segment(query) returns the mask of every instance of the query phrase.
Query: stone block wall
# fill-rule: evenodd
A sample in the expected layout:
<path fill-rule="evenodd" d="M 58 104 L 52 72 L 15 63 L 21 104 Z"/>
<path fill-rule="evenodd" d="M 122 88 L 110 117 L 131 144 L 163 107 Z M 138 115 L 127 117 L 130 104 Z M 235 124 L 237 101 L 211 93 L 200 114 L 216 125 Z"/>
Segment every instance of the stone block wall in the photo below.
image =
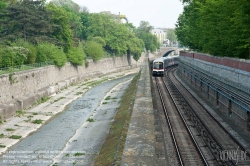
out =
<path fill-rule="evenodd" d="M 15 114 L 17 110 L 27 109 L 36 101 L 40 99 L 44 96 L 49 96 L 54 94 L 58 91 L 68 86 L 73 83 L 77 83 L 86 79 L 97 77 L 99 76 L 121 71 L 128 69 L 139 67 L 144 58 L 144 52 L 141 57 L 137 62 L 131 56 L 130 62 L 128 62 L 127 55 L 120 57 L 115 57 L 102 59 L 97 62 L 93 62 L 92 60 L 88 60 L 89 65 L 86 68 L 85 65 L 76 67 L 68 63 L 64 66 L 60 68 L 53 65 L 34 69 L 10 74 L 0 75 L 0 120 L 8 118 Z"/>

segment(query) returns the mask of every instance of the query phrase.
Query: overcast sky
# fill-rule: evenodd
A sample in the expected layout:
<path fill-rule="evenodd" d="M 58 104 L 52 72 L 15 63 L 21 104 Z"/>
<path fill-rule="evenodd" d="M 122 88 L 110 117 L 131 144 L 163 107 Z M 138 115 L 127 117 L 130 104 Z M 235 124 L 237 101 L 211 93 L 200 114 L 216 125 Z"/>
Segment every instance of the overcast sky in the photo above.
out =
<path fill-rule="evenodd" d="M 102 11 L 109 11 L 113 14 L 121 14 L 126 16 L 130 23 L 137 27 L 139 26 L 140 21 L 147 21 L 156 28 L 160 27 L 161 28 L 175 28 L 175 24 L 178 18 L 179 14 L 181 14 L 183 10 L 182 3 L 178 0 L 72 0 L 80 6 L 86 6 L 90 13 L 98 13 Z"/>

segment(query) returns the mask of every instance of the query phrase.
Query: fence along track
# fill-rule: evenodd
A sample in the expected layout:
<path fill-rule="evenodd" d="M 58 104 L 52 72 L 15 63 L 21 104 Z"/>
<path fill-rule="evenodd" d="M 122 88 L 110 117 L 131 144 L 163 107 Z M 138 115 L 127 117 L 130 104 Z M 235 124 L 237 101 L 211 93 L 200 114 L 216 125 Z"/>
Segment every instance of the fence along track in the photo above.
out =
<path fill-rule="evenodd" d="M 219 121 L 216 117 L 216 116 L 211 113 L 204 107 L 202 103 L 200 103 L 186 87 L 181 84 L 183 83 L 179 83 L 181 87 L 191 95 L 188 99 L 192 98 L 196 100 L 197 104 L 197 106 L 199 106 L 197 113 L 206 123 L 209 127 L 212 132 L 215 134 L 217 133 L 214 131 L 217 131 L 218 138 L 222 138 L 220 139 L 218 139 L 221 143 L 224 148 L 224 150 L 232 150 L 236 151 L 236 150 L 243 152 L 247 152 L 245 158 L 246 156 L 246 160 L 244 161 L 237 161 L 237 158 L 234 162 L 234 164 L 239 165 L 250 165 L 250 161 L 249 146 L 245 141 L 237 137 L 239 136 L 237 134 L 236 136 L 232 133 L 235 133 L 227 130 Z M 173 73 L 172 76 L 173 77 L 177 80 L 176 76 Z M 240 155 L 240 152 L 236 155 Z M 205 111 L 200 111 L 203 110 Z M 236 156 L 239 157 L 241 156 Z"/>
<path fill-rule="evenodd" d="M 188 103 L 189 107 L 190 107 L 187 112 L 192 120 L 196 122 L 196 128 L 200 133 L 202 135 L 204 140 L 211 151 L 218 161 L 220 161 L 220 164 L 227 165 L 235 165 L 239 164 L 244 165 L 249 165 L 249 161 L 236 161 L 232 160 L 222 161 L 220 158 L 220 153 L 224 150 L 232 150 L 236 151 L 240 146 L 240 150 L 245 151 L 247 150 L 240 145 L 230 133 L 230 132 L 225 129 L 217 120 L 217 119 L 210 114 L 203 105 L 190 94 L 188 94 L 192 96 L 190 97 L 186 97 L 189 103 L 193 103 L 191 107 Z M 185 88 L 180 91 L 184 94 L 185 97 L 185 92 L 183 91 L 188 91 L 188 93 L 190 93 L 186 88 L 179 83 L 179 81 L 174 81 L 175 83 L 180 84 L 181 88 Z M 174 80 L 175 79 L 176 79 L 172 72 L 168 72 L 169 77 Z M 199 110 L 195 112 L 189 110 Z M 196 109 L 192 109 L 193 106 Z M 174 69 L 169 69 L 172 70 L 176 70 Z"/>
<path fill-rule="evenodd" d="M 201 150 L 198 145 L 187 124 L 183 118 L 180 112 L 178 112 L 178 108 L 173 104 L 172 108 L 168 103 L 168 108 L 167 110 L 165 104 L 166 102 L 163 97 L 164 92 L 164 89 L 161 94 L 161 92 L 159 84 L 156 79 L 156 84 L 159 94 L 161 101 L 165 114 L 166 119 L 169 126 L 172 138 L 179 161 L 180 166 L 181 165 L 208 165 L 205 158 L 204 157 Z M 172 97 L 167 97 L 171 100 Z M 166 97 L 165 93 L 164 97 Z"/>

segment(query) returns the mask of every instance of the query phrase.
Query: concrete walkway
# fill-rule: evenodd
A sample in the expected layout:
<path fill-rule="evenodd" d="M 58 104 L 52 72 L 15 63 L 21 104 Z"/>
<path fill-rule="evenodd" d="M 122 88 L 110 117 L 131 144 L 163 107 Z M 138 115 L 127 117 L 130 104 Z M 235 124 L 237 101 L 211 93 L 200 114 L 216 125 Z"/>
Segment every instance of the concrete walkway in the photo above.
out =
<path fill-rule="evenodd" d="M 123 157 L 120 165 L 132 166 L 131 165 L 137 166 L 136 165 L 150 166 L 157 165 L 157 158 L 155 152 L 155 136 L 154 131 L 155 133 L 154 120 L 154 112 L 152 100 L 151 91 L 149 72 L 148 61 L 148 57 L 146 56 L 142 64 L 141 69 L 141 75 L 138 83 L 138 87 L 134 106 L 130 124 L 128 131 L 127 137 L 123 153 Z"/>

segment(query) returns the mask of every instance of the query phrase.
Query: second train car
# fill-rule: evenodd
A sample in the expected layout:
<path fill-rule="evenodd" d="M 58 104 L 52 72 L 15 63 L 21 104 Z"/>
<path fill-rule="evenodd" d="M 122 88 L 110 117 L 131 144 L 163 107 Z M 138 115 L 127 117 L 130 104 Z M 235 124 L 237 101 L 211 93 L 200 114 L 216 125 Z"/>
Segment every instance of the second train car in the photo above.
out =
<path fill-rule="evenodd" d="M 154 60 L 152 66 L 153 70 L 152 68 L 152 75 L 155 76 L 164 76 L 164 70 L 169 66 L 173 65 L 178 64 L 178 56 L 169 56 L 165 57 L 161 57 Z"/>

